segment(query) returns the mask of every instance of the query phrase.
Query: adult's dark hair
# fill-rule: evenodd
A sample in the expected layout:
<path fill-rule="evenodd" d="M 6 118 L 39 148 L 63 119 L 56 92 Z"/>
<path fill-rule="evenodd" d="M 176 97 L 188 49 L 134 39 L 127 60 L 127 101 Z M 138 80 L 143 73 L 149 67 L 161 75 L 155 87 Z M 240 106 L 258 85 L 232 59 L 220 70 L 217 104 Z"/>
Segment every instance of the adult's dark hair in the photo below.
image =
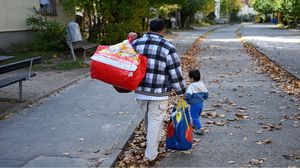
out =
<path fill-rule="evenodd" d="M 150 24 L 150 31 L 156 32 L 160 32 L 166 28 L 164 21 L 165 20 L 159 19 L 155 19 L 151 21 Z"/>
<path fill-rule="evenodd" d="M 200 71 L 198 70 L 191 70 L 189 73 L 189 77 L 193 79 L 195 79 L 193 80 L 197 82 L 200 81 L 201 77 Z"/>

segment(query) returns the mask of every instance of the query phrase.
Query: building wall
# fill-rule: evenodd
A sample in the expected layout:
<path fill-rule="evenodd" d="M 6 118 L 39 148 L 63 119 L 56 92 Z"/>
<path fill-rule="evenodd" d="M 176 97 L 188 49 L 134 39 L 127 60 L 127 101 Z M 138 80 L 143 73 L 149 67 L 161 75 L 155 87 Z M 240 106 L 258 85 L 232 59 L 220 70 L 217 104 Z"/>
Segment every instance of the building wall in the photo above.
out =
<path fill-rule="evenodd" d="M 0 49 L 4 49 L 10 46 L 11 44 L 16 43 L 25 42 L 30 40 L 32 35 L 31 27 L 26 24 L 26 18 L 32 14 L 31 8 L 36 7 L 38 10 L 40 6 L 39 4 L 39 0 L 0 0 Z M 75 16 L 74 12 L 64 12 L 63 7 L 59 2 L 61 0 L 56 0 L 56 6 L 57 16 L 47 16 L 47 18 L 55 20 L 65 26 L 69 21 L 75 20 Z"/>
<path fill-rule="evenodd" d="M 64 6 L 59 3 L 60 0 L 56 0 L 56 4 L 57 16 L 49 16 L 47 17 L 53 19 L 62 24 L 65 26 L 66 26 L 68 22 L 73 21 L 75 21 L 75 11 L 64 11 L 63 7 Z"/>
<path fill-rule="evenodd" d="M 26 25 L 26 17 L 31 14 L 30 8 L 34 7 L 39 8 L 39 0 L 0 0 L 0 32 L 11 31 L 15 31 L 26 30 L 30 29 L 30 27 Z"/>

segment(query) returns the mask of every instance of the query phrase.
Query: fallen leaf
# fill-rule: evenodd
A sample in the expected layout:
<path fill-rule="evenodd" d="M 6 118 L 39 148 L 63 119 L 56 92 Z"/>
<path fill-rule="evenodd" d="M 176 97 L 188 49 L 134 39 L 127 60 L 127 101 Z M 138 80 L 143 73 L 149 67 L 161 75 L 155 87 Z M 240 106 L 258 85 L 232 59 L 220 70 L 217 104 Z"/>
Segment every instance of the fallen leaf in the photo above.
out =
<path fill-rule="evenodd" d="M 199 138 L 194 138 L 193 141 L 198 142 L 196 143 L 200 142 L 201 139 Z"/>
<path fill-rule="evenodd" d="M 235 164 L 235 161 L 228 161 L 229 164 Z"/>
<path fill-rule="evenodd" d="M 246 110 L 246 108 L 244 107 L 237 107 L 238 110 Z"/>
<path fill-rule="evenodd" d="M 229 124 L 229 122 L 227 121 L 219 121 L 215 123 L 217 126 L 228 126 Z"/>
<path fill-rule="evenodd" d="M 96 161 L 99 163 L 102 163 L 103 162 L 105 158 L 100 158 Z"/>
<path fill-rule="evenodd" d="M 263 163 L 266 159 L 265 158 L 261 158 L 259 159 L 253 159 L 250 161 L 248 162 L 252 165 L 259 165 Z"/>
<path fill-rule="evenodd" d="M 224 114 L 220 114 L 219 117 L 221 118 L 225 118 L 226 115 Z"/>
<path fill-rule="evenodd" d="M 97 150 L 93 151 L 93 153 L 97 153 L 100 152 L 100 149 L 95 149 Z"/>
<path fill-rule="evenodd" d="M 256 134 L 262 134 L 263 132 L 263 130 L 258 130 L 260 131 L 256 131 Z"/>
<path fill-rule="evenodd" d="M 262 141 L 256 141 L 255 140 L 256 144 L 260 145 L 264 144 L 268 144 L 272 143 L 272 140 L 269 138 L 266 139 Z"/>
<path fill-rule="evenodd" d="M 141 147 L 145 147 L 146 146 L 146 142 L 142 142 L 140 145 Z"/>
<path fill-rule="evenodd" d="M 268 124 L 264 125 L 261 127 L 269 131 L 277 130 L 281 130 L 282 129 L 281 125 L 277 124 L 279 125 Z"/>
<path fill-rule="evenodd" d="M 249 117 L 247 114 L 242 114 L 239 113 L 235 114 L 236 118 L 239 119 L 245 119 Z"/>
<path fill-rule="evenodd" d="M 62 154 L 62 155 L 67 156 L 71 155 L 69 154 L 71 153 L 65 152 L 63 153 Z"/>

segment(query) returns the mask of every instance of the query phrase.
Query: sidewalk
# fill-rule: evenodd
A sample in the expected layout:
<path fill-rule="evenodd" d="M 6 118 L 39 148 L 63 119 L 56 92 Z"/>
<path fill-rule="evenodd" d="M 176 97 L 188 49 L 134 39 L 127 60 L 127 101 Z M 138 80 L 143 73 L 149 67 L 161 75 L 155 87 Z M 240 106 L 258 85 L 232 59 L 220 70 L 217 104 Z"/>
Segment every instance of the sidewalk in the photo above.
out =
<path fill-rule="evenodd" d="M 134 94 L 118 94 L 111 86 L 87 77 L 68 87 L 59 93 L 44 100 L 38 105 L 21 111 L 8 119 L 0 121 L 0 149 L 1 153 L 0 158 L 0 167 L 9 167 L 13 166 L 20 167 L 58 167 L 77 167 L 100 166 L 106 167 L 112 165 L 136 127 L 142 119 L 142 115 L 138 113 L 138 107 L 134 99 Z M 195 39 L 211 28 L 205 28 L 196 30 L 178 32 L 174 33 L 173 41 L 179 49 L 178 52 L 181 54 L 193 43 Z"/>
<path fill-rule="evenodd" d="M 240 31 L 242 36 L 245 40 L 253 45 L 261 52 L 270 58 L 270 59 L 295 76 L 300 80 L 300 52 L 299 54 L 300 46 L 300 30 L 290 30 L 276 29 L 276 25 L 270 24 L 244 24 Z"/>

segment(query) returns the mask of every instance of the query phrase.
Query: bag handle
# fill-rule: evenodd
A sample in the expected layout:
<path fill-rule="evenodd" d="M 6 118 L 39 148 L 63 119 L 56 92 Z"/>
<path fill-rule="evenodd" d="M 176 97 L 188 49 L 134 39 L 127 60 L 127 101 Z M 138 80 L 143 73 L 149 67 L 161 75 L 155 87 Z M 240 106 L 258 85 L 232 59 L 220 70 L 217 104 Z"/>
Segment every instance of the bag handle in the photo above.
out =
<path fill-rule="evenodd" d="M 181 97 L 178 101 L 176 108 L 176 110 L 180 110 L 180 108 L 182 108 L 183 114 L 186 122 L 187 128 L 188 129 L 190 129 L 189 126 L 187 117 L 185 113 L 185 109 L 187 108 L 187 104 L 185 100 L 182 98 Z M 174 122 L 172 116 L 171 119 L 174 127 Z M 189 116 L 190 118 L 190 114 L 188 114 Z"/>
<path fill-rule="evenodd" d="M 176 108 L 177 109 L 179 109 L 181 106 L 184 110 L 185 109 L 187 108 L 187 104 L 185 100 L 182 98 L 181 97 L 178 101 Z"/>

